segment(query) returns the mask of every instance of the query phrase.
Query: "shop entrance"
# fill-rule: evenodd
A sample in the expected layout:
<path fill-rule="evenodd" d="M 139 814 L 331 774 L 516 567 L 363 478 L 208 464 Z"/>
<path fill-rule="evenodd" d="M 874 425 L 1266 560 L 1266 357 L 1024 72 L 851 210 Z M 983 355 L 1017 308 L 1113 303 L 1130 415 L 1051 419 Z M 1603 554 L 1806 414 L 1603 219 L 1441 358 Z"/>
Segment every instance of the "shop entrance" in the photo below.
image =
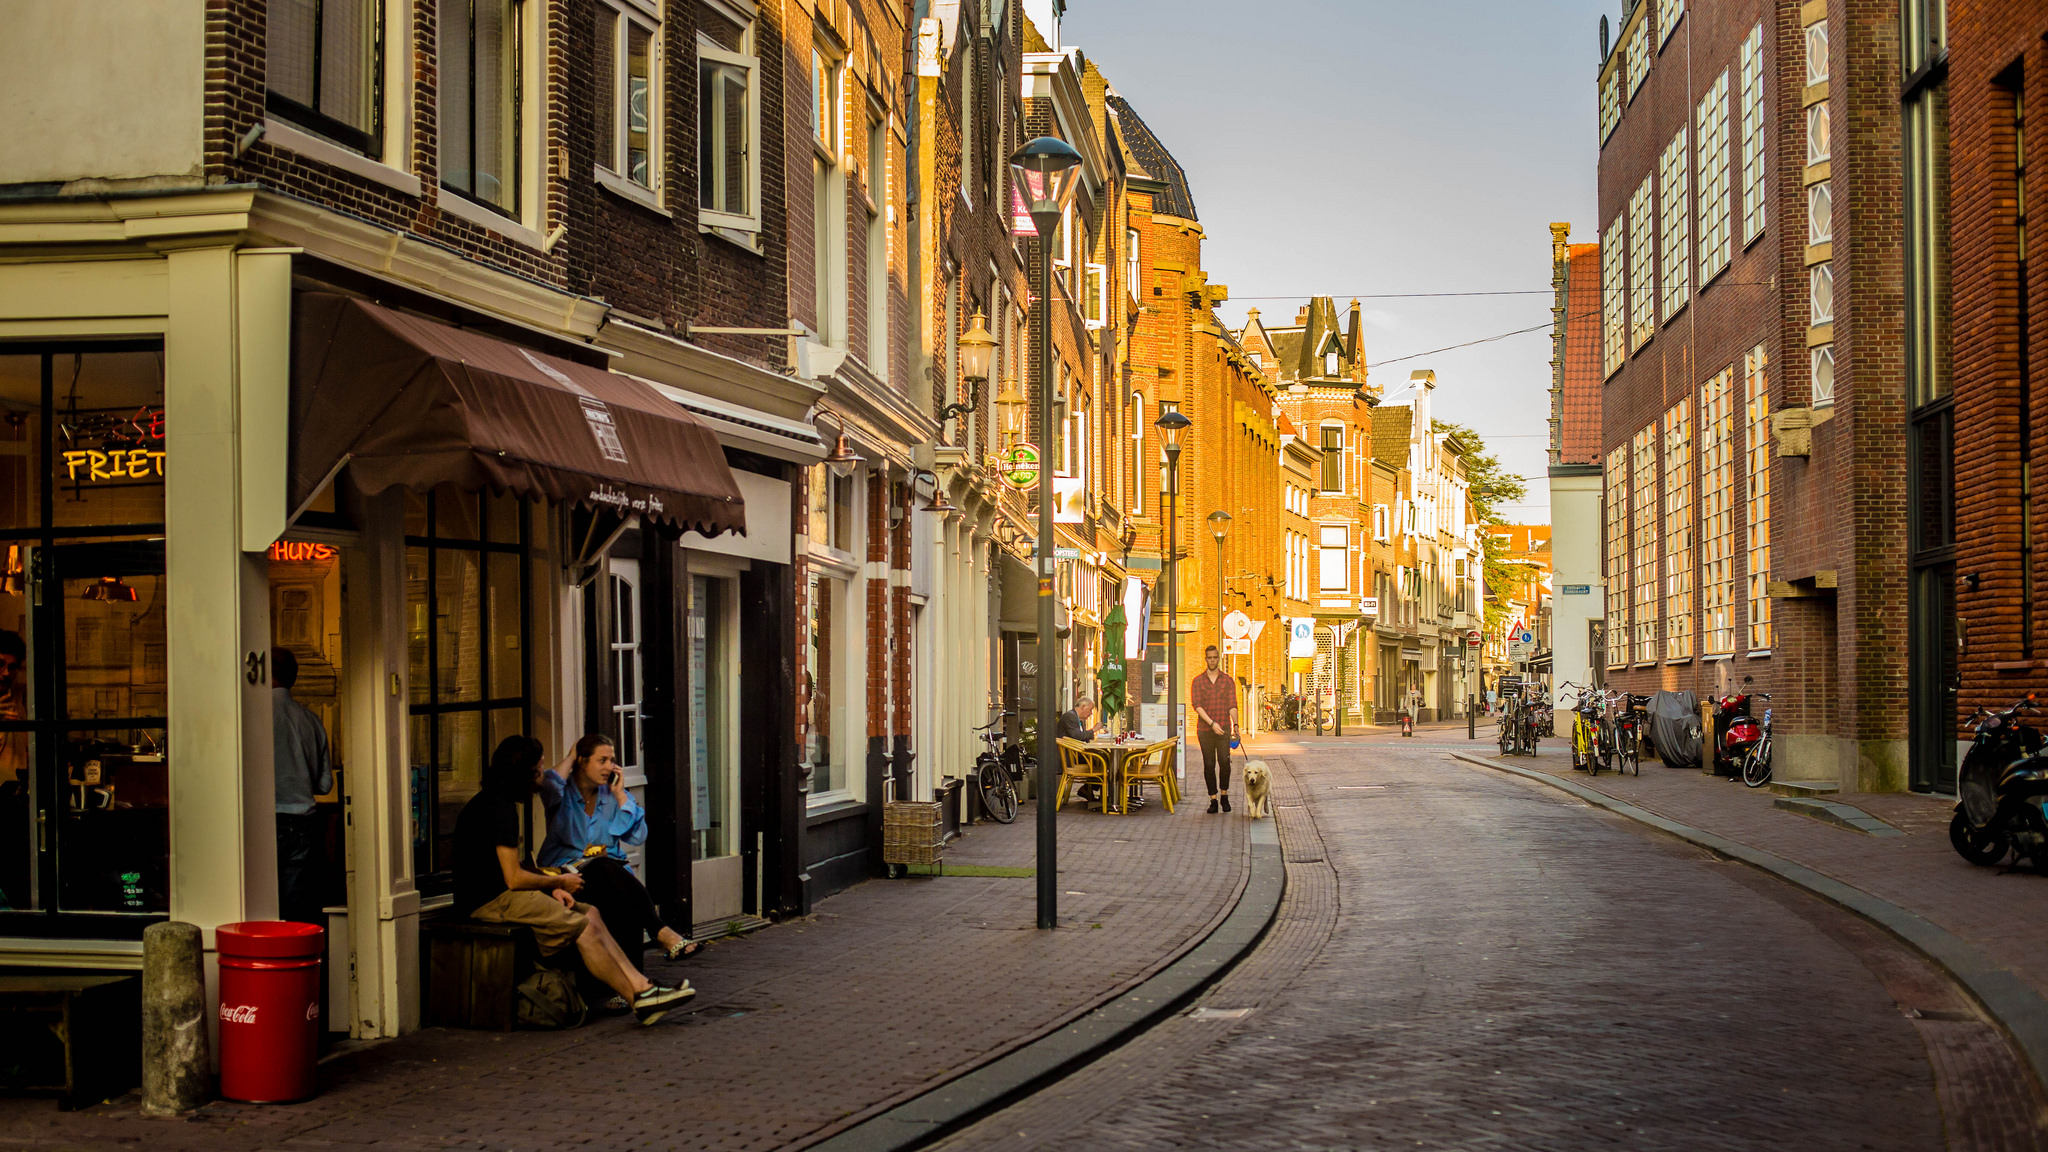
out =
<path fill-rule="evenodd" d="M 745 872 L 738 832 L 740 823 L 738 773 L 738 701 L 731 687 L 738 682 L 737 647 L 737 579 L 692 573 L 689 577 L 686 610 L 688 753 L 691 788 L 691 853 L 693 912 L 699 934 L 745 914 Z"/>
<path fill-rule="evenodd" d="M 270 683 L 312 714 L 325 736 L 334 785 L 327 794 L 313 796 L 313 819 L 308 820 L 317 864 L 305 895 L 328 914 L 346 913 L 346 836 L 343 815 L 345 746 L 342 720 L 342 623 L 344 611 L 341 549 L 328 544 L 285 539 L 272 546 L 268 554 L 272 647 L 290 654 L 290 666 L 273 656 Z M 290 919 L 313 914 L 315 909 L 287 907 L 290 895 L 280 891 L 280 914 Z M 314 771 L 315 765 L 279 764 L 279 774 Z"/>

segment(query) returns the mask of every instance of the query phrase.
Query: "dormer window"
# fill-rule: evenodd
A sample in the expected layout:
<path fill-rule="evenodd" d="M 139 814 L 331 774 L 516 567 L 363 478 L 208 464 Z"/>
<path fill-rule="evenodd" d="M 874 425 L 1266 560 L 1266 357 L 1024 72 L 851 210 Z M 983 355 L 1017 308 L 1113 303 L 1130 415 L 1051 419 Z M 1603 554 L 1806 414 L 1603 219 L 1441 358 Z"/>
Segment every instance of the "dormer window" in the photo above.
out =
<path fill-rule="evenodd" d="M 1334 350 L 1325 352 L 1323 374 L 1327 377 L 1337 377 L 1340 373 L 1338 353 Z"/>

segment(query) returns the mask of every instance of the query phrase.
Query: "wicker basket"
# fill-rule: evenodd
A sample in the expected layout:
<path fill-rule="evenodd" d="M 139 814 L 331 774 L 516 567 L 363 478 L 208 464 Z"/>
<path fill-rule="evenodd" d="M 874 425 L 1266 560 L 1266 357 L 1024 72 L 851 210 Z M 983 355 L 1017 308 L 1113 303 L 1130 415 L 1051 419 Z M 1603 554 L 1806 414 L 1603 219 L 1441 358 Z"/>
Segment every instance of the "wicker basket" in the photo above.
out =
<path fill-rule="evenodd" d="M 889 802 L 884 805 L 883 851 L 885 863 L 933 865 L 941 861 L 943 854 L 943 806 L 939 801 L 927 802 Z"/>

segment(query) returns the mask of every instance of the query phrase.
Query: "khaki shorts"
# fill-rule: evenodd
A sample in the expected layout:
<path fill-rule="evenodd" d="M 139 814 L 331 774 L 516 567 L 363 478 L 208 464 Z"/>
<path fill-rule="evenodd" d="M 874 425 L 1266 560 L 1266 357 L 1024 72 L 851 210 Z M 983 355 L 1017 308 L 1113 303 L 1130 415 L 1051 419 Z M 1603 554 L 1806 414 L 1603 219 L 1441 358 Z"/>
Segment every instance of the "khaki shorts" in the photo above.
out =
<path fill-rule="evenodd" d="M 551 893 L 535 890 L 508 890 L 474 911 L 471 918 L 481 921 L 521 925 L 533 931 L 539 951 L 544 955 L 552 955 L 572 945 L 585 929 L 590 905 L 579 903 L 572 909 L 561 904 Z"/>

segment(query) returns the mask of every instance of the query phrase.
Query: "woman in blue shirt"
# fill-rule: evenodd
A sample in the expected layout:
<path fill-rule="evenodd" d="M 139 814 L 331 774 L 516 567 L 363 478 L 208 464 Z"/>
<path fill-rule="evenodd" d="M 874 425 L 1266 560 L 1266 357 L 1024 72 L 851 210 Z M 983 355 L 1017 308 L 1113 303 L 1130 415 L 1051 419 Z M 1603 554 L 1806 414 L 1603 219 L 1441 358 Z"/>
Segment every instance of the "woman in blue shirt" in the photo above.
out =
<path fill-rule="evenodd" d="M 545 869 L 575 869 L 585 880 L 578 898 L 596 907 L 616 939 L 633 954 L 649 933 L 671 961 L 694 951 L 697 945 L 666 924 L 633 870 L 625 848 L 645 843 L 648 833 L 645 811 L 624 787 L 612 740 L 601 733 L 581 737 L 571 754 L 542 777 L 540 793 L 547 813 L 547 830 L 537 862 Z"/>

